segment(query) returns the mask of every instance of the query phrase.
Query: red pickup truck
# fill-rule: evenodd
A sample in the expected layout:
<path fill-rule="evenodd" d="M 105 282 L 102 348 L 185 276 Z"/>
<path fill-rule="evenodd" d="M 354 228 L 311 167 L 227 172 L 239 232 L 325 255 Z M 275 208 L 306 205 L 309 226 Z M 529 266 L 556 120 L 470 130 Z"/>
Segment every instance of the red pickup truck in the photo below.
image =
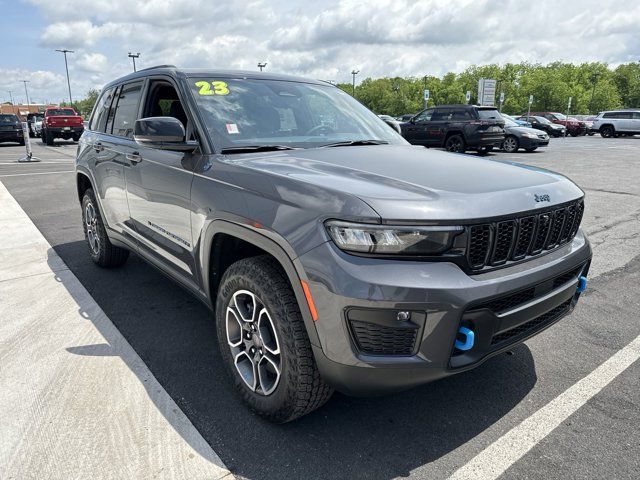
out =
<path fill-rule="evenodd" d="M 42 142 L 52 146 L 55 138 L 72 139 L 77 142 L 84 130 L 83 119 L 73 108 L 67 107 L 54 107 L 45 109 L 44 118 L 42 125 Z"/>

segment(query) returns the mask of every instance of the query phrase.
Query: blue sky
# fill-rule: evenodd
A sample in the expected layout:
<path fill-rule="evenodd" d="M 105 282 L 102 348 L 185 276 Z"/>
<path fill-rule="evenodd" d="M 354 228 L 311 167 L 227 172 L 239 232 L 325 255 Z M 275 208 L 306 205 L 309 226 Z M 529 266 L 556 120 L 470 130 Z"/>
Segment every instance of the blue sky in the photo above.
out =
<path fill-rule="evenodd" d="M 0 101 L 9 100 L 8 89 L 13 90 L 15 99 L 24 101 L 24 89 L 20 79 L 28 79 L 32 101 L 59 101 L 67 97 L 63 55 L 53 51 L 58 47 L 77 51 L 69 57 L 73 98 L 81 98 L 91 88 L 99 88 L 107 82 L 132 71 L 128 51 L 140 52 L 139 68 L 168 62 L 185 67 L 212 67 L 256 70 L 256 62 L 266 61 L 268 70 L 336 81 L 349 81 L 352 68 L 360 69 L 359 80 L 368 77 L 441 75 L 449 71 L 459 72 L 471 64 L 501 63 L 526 61 L 544 63 L 558 60 L 575 62 L 602 61 L 611 65 L 640 60 L 640 2 L 632 0 L 540 0 L 533 2 L 514 0 L 331 0 L 323 2 L 304 0 L 250 0 L 220 2 L 204 0 L 0 0 L 2 27 L 0 31 Z"/>

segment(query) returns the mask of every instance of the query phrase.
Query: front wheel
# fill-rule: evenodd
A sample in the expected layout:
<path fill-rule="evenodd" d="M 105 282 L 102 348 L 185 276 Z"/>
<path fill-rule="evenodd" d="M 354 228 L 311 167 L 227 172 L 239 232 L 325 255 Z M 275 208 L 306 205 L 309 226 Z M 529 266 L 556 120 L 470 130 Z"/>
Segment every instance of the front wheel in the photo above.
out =
<path fill-rule="evenodd" d="M 611 138 L 614 134 L 614 130 L 612 126 L 606 125 L 608 126 L 604 126 L 600 129 L 600 133 L 603 138 Z"/>
<path fill-rule="evenodd" d="M 322 406 L 330 397 L 333 391 L 320 377 L 297 300 L 287 278 L 279 265 L 272 257 L 266 255 L 243 259 L 231 265 L 223 276 L 216 299 L 216 323 L 218 342 L 223 361 L 237 392 L 250 409 L 273 422 L 284 423 L 300 417 Z"/>
<path fill-rule="evenodd" d="M 453 153 L 464 153 L 466 149 L 466 145 L 464 139 L 461 135 L 455 134 L 446 139 L 445 146 L 446 150 Z"/>
<path fill-rule="evenodd" d="M 115 267 L 120 266 L 125 263 L 129 255 L 129 251 L 125 249 L 112 245 L 108 237 L 92 190 L 88 189 L 83 196 L 82 205 L 82 217 L 85 236 L 89 249 L 90 256 L 95 263 L 103 267 Z"/>
<path fill-rule="evenodd" d="M 503 148 L 505 152 L 509 153 L 513 153 L 517 151 L 519 147 L 519 142 L 517 138 L 513 136 L 507 136 L 504 141 L 503 144 Z"/>

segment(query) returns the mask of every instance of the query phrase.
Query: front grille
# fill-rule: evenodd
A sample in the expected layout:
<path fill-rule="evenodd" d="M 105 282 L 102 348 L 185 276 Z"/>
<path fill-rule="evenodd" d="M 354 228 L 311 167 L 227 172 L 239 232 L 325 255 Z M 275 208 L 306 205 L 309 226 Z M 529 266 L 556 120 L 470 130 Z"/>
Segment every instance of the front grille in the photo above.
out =
<path fill-rule="evenodd" d="M 409 355 L 413 354 L 415 344 L 418 330 L 418 325 L 413 328 L 401 328 L 391 327 L 365 322 L 351 320 L 350 322 L 354 337 L 358 347 L 362 353 L 374 355 Z"/>
<path fill-rule="evenodd" d="M 495 345 L 520 336 L 527 334 L 552 322 L 569 310 L 572 299 L 569 299 L 553 309 L 546 313 L 541 315 L 530 321 L 493 336 L 491 341 L 491 345 Z"/>
<path fill-rule="evenodd" d="M 469 266 L 472 270 L 481 270 L 486 267 L 498 266 L 511 261 L 521 260 L 528 256 L 533 256 L 558 247 L 571 241 L 577 232 L 581 221 L 584 209 L 583 201 L 581 200 L 568 206 L 527 216 L 472 226 L 468 227 L 467 261 Z"/>

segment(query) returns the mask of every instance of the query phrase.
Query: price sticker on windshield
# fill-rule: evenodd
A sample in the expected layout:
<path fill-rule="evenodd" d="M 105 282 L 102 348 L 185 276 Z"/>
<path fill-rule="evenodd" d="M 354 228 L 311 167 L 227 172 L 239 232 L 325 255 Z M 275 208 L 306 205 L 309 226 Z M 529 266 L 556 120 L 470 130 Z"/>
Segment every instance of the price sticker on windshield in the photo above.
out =
<path fill-rule="evenodd" d="M 197 81 L 194 85 L 199 88 L 198 94 L 202 96 L 221 95 L 228 95 L 230 91 L 226 82 L 220 81 Z"/>

